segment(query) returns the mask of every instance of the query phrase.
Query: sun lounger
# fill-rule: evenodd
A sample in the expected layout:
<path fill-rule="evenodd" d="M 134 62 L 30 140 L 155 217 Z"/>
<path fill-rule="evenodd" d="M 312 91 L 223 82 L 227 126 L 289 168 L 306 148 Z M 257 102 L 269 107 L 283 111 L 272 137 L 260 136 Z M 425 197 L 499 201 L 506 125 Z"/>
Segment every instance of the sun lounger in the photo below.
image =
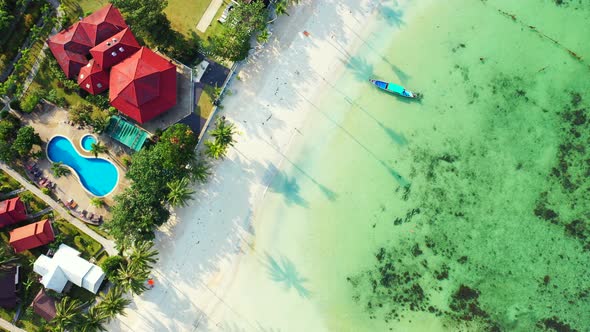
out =
<path fill-rule="evenodd" d="M 94 213 L 91 212 L 88 216 L 88 219 L 92 220 L 94 216 Z"/>
<path fill-rule="evenodd" d="M 76 202 L 73 202 L 69 205 L 72 210 L 75 210 L 78 205 Z"/>
<path fill-rule="evenodd" d="M 101 223 L 103 222 L 103 216 L 101 215 L 99 215 L 98 222 Z"/>
<path fill-rule="evenodd" d="M 86 217 L 87 213 L 86 209 L 85 211 L 84 209 L 81 214 Z"/>

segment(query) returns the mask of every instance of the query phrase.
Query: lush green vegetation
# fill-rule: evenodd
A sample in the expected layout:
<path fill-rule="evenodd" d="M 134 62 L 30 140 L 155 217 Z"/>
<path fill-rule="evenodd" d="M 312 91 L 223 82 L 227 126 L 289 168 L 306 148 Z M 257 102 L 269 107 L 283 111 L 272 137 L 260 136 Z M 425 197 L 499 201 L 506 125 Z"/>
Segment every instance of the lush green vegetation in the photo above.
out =
<path fill-rule="evenodd" d="M 23 202 L 27 207 L 27 211 L 29 214 L 33 214 L 39 212 L 48 207 L 48 205 L 41 199 L 29 191 L 24 191 L 18 195 Z"/>
<path fill-rule="evenodd" d="M 40 146 L 42 142 L 39 136 L 32 127 L 28 126 L 20 127 L 20 120 L 7 112 L 2 114 L 2 119 L 0 119 L 0 160 L 9 163 L 14 163 L 18 158 L 27 159 L 30 155 L 34 145 Z"/>
<path fill-rule="evenodd" d="M 2 170 L 0 170 L 0 194 L 5 194 L 13 191 L 17 189 L 21 188 L 21 184 Z"/>
<path fill-rule="evenodd" d="M 18 20 L 14 26 L 14 31 L 5 35 L 7 37 L 3 39 L 0 37 L 1 48 L 0 63 L 3 67 L 7 66 L 17 55 L 20 51 L 21 56 L 15 64 L 12 72 L 8 78 L 0 85 L 0 92 L 4 94 L 21 96 L 23 89 L 23 83 L 30 71 L 40 52 L 45 39 L 47 37 L 56 21 L 52 18 L 52 9 L 46 1 L 38 1 L 28 1 L 25 8 L 27 14 L 22 15 L 22 11 L 16 16 Z M 37 21 L 44 23 L 41 27 L 36 25 Z M 22 9 L 21 3 L 19 0 L 16 6 Z M 28 37 L 29 43 L 24 42 Z"/>
<path fill-rule="evenodd" d="M 152 148 L 146 148 L 134 154 L 126 177 L 131 180 L 131 186 L 121 194 L 115 197 L 115 205 L 112 210 L 112 219 L 106 223 L 105 227 L 116 241 L 120 248 L 125 248 L 137 241 L 148 241 L 153 239 L 153 232 L 155 228 L 168 220 L 169 212 L 163 203 L 167 202 L 168 195 L 170 190 L 167 184 L 189 176 L 193 179 L 193 170 L 197 167 L 195 149 L 198 140 L 188 126 L 181 124 L 176 124 L 164 131 L 158 142 Z"/>
<path fill-rule="evenodd" d="M 240 5 L 235 7 L 230 13 L 227 20 L 224 24 L 225 28 L 220 35 L 213 36 L 211 40 L 212 51 L 217 55 L 225 59 L 232 61 L 239 61 L 244 59 L 248 56 L 248 52 L 251 48 L 250 40 L 253 35 L 257 34 L 265 29 L 268 19 L 268 13 L 262 1 L 257 1 L 247 5 L 242 0 Z"/>

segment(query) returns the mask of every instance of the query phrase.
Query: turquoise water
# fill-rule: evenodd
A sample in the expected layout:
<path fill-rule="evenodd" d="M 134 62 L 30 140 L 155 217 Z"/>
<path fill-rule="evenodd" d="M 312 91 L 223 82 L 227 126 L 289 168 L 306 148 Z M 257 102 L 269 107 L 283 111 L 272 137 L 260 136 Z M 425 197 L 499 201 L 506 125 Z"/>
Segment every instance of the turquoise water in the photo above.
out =
<path fill-rule="evenodd" d="M 87 151 L 91 151 L 92 147 L 92 144 L 97 142 L 93 135 L 88 134 L 88 135 L 83 136 L 81 140 L 81 145 L 83 149 Z"/>
<path fill-rule="evenodd" d="M 51 162 L 60 162 L 72 168 L 76 173 L 82 184 L 87 191 L 96 196 L 101 197 L 109 194 L 115 187 L 118 181 L 118 171 L 114 165 L 110 161 L 100 158 L 87 158 L 80 155 L 75 149 L 70 140 L 62 136 L 55 136 L 49 142 L 47 148 L 47 153 L 48 157 Z"/>
<path fill-rule="evenodd" d="M 346 71 L 322 97 L 302 132 L 304 143 L 292 147 L 255 216 L 262 226 L 280 219 L 280 229 L 274 230 L 275 246 L 263 248 L 272 259 L 269 283 L 286 284 L 284 296 L 299 296 L 317 309 L 329 331 L 586 331 L 590 330 L 590 232 L 588 199 L 590 168 L 588 112 L 590 105 L 590 43 L 590 4 L 581 1 L 491 0 L 430 2 L 411 16 L 393 4 L 383 4 L 380 31 L 363 38 L 363 47 L 349 58 Z M 420 104 L 379 91 L 366 82 L 371 77 L 400 83 L 410 90 L 425 94 Z M 290 273 L 278 282 L 276 270 Z"/>

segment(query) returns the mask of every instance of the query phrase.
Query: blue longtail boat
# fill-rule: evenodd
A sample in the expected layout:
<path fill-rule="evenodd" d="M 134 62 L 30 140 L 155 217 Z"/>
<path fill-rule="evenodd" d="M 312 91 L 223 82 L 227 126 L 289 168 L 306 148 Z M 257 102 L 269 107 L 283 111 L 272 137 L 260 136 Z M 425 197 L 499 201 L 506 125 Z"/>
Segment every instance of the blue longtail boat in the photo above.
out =
<path fill-rule="evenodd" d="M 423 96 L 419 93 L 415 93 L 411 91 L 407 90 L 403 87 L 397 84 L 385 82 L 373 79 L 370 79 L 369 82 L 370 82 L 379 88 L 383 90 L 406 98 L 415 99 L 419 99 Z"/>

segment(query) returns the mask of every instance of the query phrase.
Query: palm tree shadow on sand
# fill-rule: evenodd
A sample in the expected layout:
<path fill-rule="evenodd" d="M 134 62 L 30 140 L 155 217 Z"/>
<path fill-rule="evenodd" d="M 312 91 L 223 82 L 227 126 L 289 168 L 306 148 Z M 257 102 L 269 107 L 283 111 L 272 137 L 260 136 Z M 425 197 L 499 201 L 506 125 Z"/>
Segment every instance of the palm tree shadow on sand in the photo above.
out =
<path fill-rule="evenodd" d="M 349 59 L 349 61 L 345 63 L 346 67 L 352 71 L 354 76 L 360 81 L 365 81 L 369 78 L 374 77 L 374 70 L 373 65 L 369 63 L 364 59 L 357 56 L 354 56 Z"/>
<path fill-rule="evenodd" d="M 282 283 L 286 290 L 295 289 L 301 298 L 310 298 L 312 294 L 304 285 L 309 279 L 300 276 L 294 264 L 290 260 L 283 256 L 281 256 L 280 261 L 276 260 L 269 254 L 265 252 L 265 260 L 264 264 L 267 270 L 270 279 L 278 283 Z"/>

